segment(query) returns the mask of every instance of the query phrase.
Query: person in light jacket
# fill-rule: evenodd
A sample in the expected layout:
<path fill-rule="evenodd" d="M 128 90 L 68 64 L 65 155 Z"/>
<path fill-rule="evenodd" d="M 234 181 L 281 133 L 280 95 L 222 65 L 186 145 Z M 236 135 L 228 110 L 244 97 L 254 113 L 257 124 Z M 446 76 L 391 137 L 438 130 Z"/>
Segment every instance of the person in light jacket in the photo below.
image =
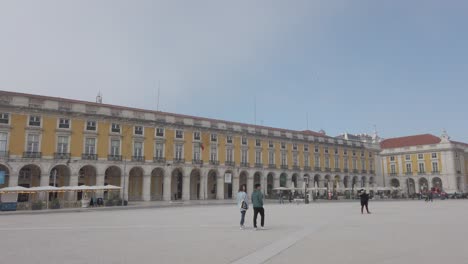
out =
<path fill-rule="evenodd" d="M 244 184 L 240 186 L 237 196 L 237 201 L 238 207 L 240 210 L 241 216 L 240 225 L 240 229 L 243 230 L 245 229 L 244 223 L 245 221 L 245 215 L 248 209 L 248 196 L 246 192 L 246 185 Z M 244 207 L 243 205 L 244 203 Z"/>

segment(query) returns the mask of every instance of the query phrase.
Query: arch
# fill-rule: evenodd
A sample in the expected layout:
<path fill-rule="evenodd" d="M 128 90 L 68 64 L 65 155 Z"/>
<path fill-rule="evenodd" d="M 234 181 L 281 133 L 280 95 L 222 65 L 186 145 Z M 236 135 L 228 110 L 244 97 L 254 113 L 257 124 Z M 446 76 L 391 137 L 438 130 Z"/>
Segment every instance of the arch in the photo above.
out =
<path fill-rule="evenodd" d="M 85 165 L 79 169 L 79 173 L 78 174 L 79 176 L 78 181 L 78 185 L 85 185 L 92 186 L 96 185 L 96 177 L 97 171 L 95 167 L 91 165 Z"/>
<path fill-rule="evenodd" d="M 362 176 L 361 179 L 361 186 L 362 188 L 366 187 L 367 181 L 367 177 L 366 176 Z"/>
<path fill-rule="evenodd" d="M 199 169 L 197 168 L 195 168 L 191 171 L 190 176 L 190 199 L 192 200 L 196 200 L 200 199 L 201 181 L 201 173 Z"/>
<path fill-rule="evenodd" d="M 416 190 L 415 189 L 415 183 L 414 179 L 410 178 L 409 180 L 408 178 L 408 191 L 409 195 L 411 195 L 415 194 Z"/>
<path fill-rule="evenodd" d="M 313 183 L 315 188 L 316 185 L 318 188 L 321 180 L 321 176 L 317 174 L 314 176 Z"/>
<path fill-rule="evenodd" d="M 4 178 L 5 176 L 3 184 L 0 184 L 0 188 L 8 187 L 9 185 L 9 178 L 10 170 L 7 165 L 1 164 L 0 165 L 0 172 L 4 172 Z"/>
<path fill-rule="evenodd" d="M 339 175 L 335 175 L 333 182 L 333 187 L 336 191 L 337 188 L 340 188 L 341 177 Z"/>
<path fill-rule="evenodd" d="M 398 179 L 394 178 L 392 180 L 391 178 L 390 185 L 395 188 L 396 188 L 400 187 L 400 183 Z"/>
<path fill-rule="evenodd" d="M 371 187 L 375 187 L 375 183 L 376 185 L 375 181 L 375 177 L 373 176 L 372 175 L 369 179 L 369 183 Z"/>
<path fill-rule="evenodd" d="M 269 172 L 267 175 L 267 195 L 268 197 L 272 197 L 273 196 L 274 180 L 274 176 L 275 176 L 273 172 Z"/>
<path fill-rule="evenodd" d="M 33 164 L 29 164 L 22 167 L 19 172 L 18 182 L 18 186 L 27 187 L 27 188 L 40 186 L 41 178 L 41 170 L 39 166 Z M 30 200 L 35 200 L 33 199 L 37 198 L 36 194 L 18 194 L 18 202 L 26 202 Z"/>
<path fill-rule="evenodd" d="M 298 185 L 298 179 L 299 175 L 296 173 L 295 172 L 292 176 L 291 182 L 294 186 L 296 188 L 300 187 Z"/>
<path fill-rule="evenodd" d="M 70 185 L 70 169 L 68 166 L 60 164 L 55 166 L 50 170 L 49 177 L 49 186 L 61 187 Z M 65 197 L 65 193 L 48 193 L 48 199 L 51 200 L 54 198 L 59 198 L 57 199 L 63 200 Z"/>
<path fill-rule="evenodd" d="M 217 181 L 218 173 L 217 171 L 212 169 L 213 170 L 210 170 L 208 174 L 207 185 L 207 192 L 208 190 L 207 197 L 209 199 L 216 199 L 217 189 Z"/>
<path fill-rule="evenodd" d="M 254 173 L 253 188 L 254 189 L 255 189 L 255 185 L 258 184 L 263 185 L 262 182 L 262 173 L 258 171 Z M 262 189 L 263 191 L 263 186 L 261 187 Z"/>
<path fill-rule="evenodd" d="M 352 189 L 354 189 L 358 186 L 356 186 L 358 183 L 358 176 L 354 176 L 352 179 L 351 186 Z"/>
<path fill-rule="evenodd" d="M 343 184 L 345 188 L 349 188 L 349 176 L 345 176 L 343 179 Z"/>
<path fill-rule="evenodd" d="M 121 180 L 122 172 L 120 168 L 120 167 L 113 165 L 107 168 L 105 172 L 104 181 L 104 185 L 108 185 L 121 186 Z M 78 199 L 82 199 L 82 193 L 78 191 Z M 104 194 L 105 199 L 108 195 L 107 191 Z M 121 197 L 124 195 L 122 195 L 124 191 L 123 189 L 122 189 L 120 193 L 121 193 Z M 95 177 L 94 179 L 94 185 L 95 183 Z"/>
<path fill-rule="evenodd" d="M 288 187 L 286 186 L 287 184 L 287 174 L 285 173 L 281 173 L 280 178 L 280 187 Z"/>
<path fill-rule="evenodd" d="M 327 188 L 331 187 L 330 182 L 331 184 L 331 179 L 330 175 L 325 175 L 324 180 L 324 187 Z"/>
<path fill-rule="evenodd" d="M 228 170 L 226 171 L 225 172 L 225 176 L 224 174 L 225 179 L 224 184 L 224 199 L 231 199 L 233 196 L 233 171 L 229 170 Z M 230 178 L 231 182 L 226 182 L 226 174 L 230 174 L 231 175 Z"/>
<path fill-rule="evenodd" d="M 443 184 L 442 180 L 438 177 L 434 177 L 432 180 L 432 187 L 436 189 L 437 190 L 442 191 L 443 189 Z"/>
<path fill-rule="evenodd" d="M 143 175 L 144 173 L 142 168 L 140 167 L 132 167 L 129 173 L 128 194 L 128 200 L 131 201 L 137 201 L 142 200 L 143 196 Z"/>
<path fill-rule="evenodd" d="M 239 188 L 243 185 L 245 185 L 247 188 L 247 183 L 248 173 L 246 171 L 242 171 L 239 176 Z"/>
<path fill-rule="evenodd" d="M 418 180 L 418 181 L 420 189 L 420 191 L 424 192 L 428 190 L 429 190 L 429 186 L 428 181 L 426 178 L 422 177 Z"/>
<path fill-rule="evenodd" d="M 180 168 L 176 168 L 172 171 L 171 178 L 171 200 L 177 200 L 182 199 L 183 179 L 183 170 Z"/>
<path fill-rule="evenodd" d="M 158 167 L 158 168 L 153 169 L 151 173 L 151 187 L 150 192 L 151 200 L 163 200 L 164 177 L 164 169 Z"/>

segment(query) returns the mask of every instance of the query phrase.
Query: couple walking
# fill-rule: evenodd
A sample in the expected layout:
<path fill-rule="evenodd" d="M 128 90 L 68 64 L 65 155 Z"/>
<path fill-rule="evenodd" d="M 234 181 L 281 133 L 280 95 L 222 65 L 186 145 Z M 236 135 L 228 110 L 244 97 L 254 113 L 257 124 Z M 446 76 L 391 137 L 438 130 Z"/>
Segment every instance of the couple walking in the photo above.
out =
<path fill-rule="evenodd" d="M 254 230 L 257 230 L 257 217 L 259 213 L 261 217 L 261 229 L 264 229 L 264 216 L 263 199 L 263 195 L 260 189 L 262 185 L 258 184 L 255 184 L 255 189 L 252 195 L 252 203 L 254 211 L 253 223 L 254 225 Z M 246 184 L 241 185 L 239 191 L 237 195 L 237 202 L 240 209 L 241 214 L 240 227 L 241 230 L 245 229 L 244 223 L 245 219 L 245 215 L 249 207 L 249 203 L 248 196 L 246 192 Z"/>

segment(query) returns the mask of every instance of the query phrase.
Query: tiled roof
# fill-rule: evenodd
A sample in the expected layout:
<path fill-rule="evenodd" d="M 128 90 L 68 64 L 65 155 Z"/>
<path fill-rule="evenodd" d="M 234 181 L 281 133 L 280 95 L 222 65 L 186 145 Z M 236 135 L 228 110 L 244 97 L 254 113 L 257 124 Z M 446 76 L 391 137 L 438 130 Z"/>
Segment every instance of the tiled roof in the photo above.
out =
<path fill-rule="evenodd" d="M 423 134 L 421 135 L 416 135 L 403 137 L 393 138 L 386 139 L 381 142 L 380 145 L 382 149 L 397 148 L 414 146 L 427 145 L 437 144 L 441 142 L 440 138 L 431 134 Z"/>
<path fill-rule="evenodd" d="M 155 111 L 143 109 L 107 104 L 93 102 L 80 100 L 49 96 L 40 95 L 23 93 L 7 91 L 0 90 L 0 95 L 16 96 L 20 96 L 39 99 L 42 100 L 53 100 L 63 102 L 82 104 L 93 106 L 107 107 L 116 109 L 134 111 L 138 111 L 159 114 L 164 115 L 168 115 L 181 118 L 188 118 L 201 121 L 202 120 L 213 122 L 219 122 L 234 125 L 247 126 L 252 127 L 257 129 L 261 129 L 274 130 L 282 132 L 299 133 L 303 133 L 307 135 L 329 138 L 330 137 L 326 135 L 318 132 L 308 130 L 302 131 L 293 130 L 263 126 L 255 125 L 244 123 L 228 121 L 216 119 L 199 117 L 181 114 L 169 113 L 170 112 Z"/>

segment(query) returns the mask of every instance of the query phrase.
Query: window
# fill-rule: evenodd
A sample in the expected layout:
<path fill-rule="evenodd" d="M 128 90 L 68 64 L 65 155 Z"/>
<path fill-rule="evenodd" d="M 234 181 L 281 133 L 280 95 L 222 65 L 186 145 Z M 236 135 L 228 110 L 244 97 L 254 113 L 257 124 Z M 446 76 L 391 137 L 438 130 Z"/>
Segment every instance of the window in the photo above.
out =
<path fill-rule="evenodd" d="M 412 164 L 411 163 L 407 163 L 406 166 L 406 172 L 408 173 L 412 173 Z"/>
<path fill-rule="evenodd" d="M 418 154 L 418 160 L 423 160 L 424 158 L 424 154 Z"/>
<path fill-rule="evenodd" d="M 365 159 L 361 159 L 361 168 L 362 170 L 366 170 L 366 163 Z"/>
<path fill-rule="evenodd" d="M 255 162 L 256 164 L 260 164 L 262 163 L 261 154 L 262 154 L 261 151 L 257 150 L 256 153 L 255 158 Z"/>
<path fill-rule="evenodd" d="M 9 114 L 7 113 L 0 113 L 0 124 L 9 124 Z"/>
<path fill-rule="evenodd" d="M 298 149 L 298 147 L 296 143 L 293 143 L 293 150 L 297 151 Z"/>
<path fill-rule="evenodd" d="M 419 168 L 419 173 L 425 173 L 425 168 L 424 163 L 420 163 L 418 164 Z"/>
<path fill-rule="evenodd" d="M 246 137 L 242 137 L 241 140 L 241 144 L 243 145 L 247 145 L 247 138 Z"/>
<path fill-rule="evenodd" d="M 372 172 L 374 170 L 373 161 L 372 159 L 369 164 L 369 167 Z"/>
<path fill-rule="evenodd" d="M 334 154 L 337 155 L 339 154 L 338 148 L 335 148 L 334 150 Z"/>
<path fill-rule="evenodd" d="M 344 156 L 348 155 L 348 153 L 347 149 L 344 149 L 343 151 L 343 155 L 346 155 Z"/>
<path fill-rule="evenodd" d="M 58 136 L 57 141 L 57 153 L 68 153 L 68 136 Z"/>
<path fill-rule="evenodd" d="M 308 152 L 309 150 L 309 146 L 310 145 L 306 144 L 304 146 L 304 152 Z"/>
<path fill-rule="evenodd" d="M 269 141 L 269 148 L 274 148 L 274 144 L 273 141 Z"/>
<path fill-rule="evenodd" d="M 437 159 L 437 153 L 432 153 L 431 155 L 432 159 Z"/>
<path fill-rule="evenodd" d="M 368 155 L 370 159 L 373 155 L 372 152 L 369 152 L 369 155 Z"/>
<path fill-rule="evenodd" d="M 211 145 L 210 150 L 210 160 L 212 161 L 216 161 L 218 160 L 217 147 L 216 145 Z"/>
<path fill-rule="evenodd" d="M 325 168 L 330 168 L 330 158 L 329 157 L 325 157 Z"/>
<path fill-rule="evenodd" d="M 62 118 L 59 119 L 59 123 L 58 127 L 62 129 L 69 129 L 70 127 L 70 119 Z"/>
<path fill-rule="evenodd" d="M 96 121 L 88 120 L 86 124 L 86 130 L 89 131 L 95 131 L 97 130 Z"/>
<path fill-rule="evenodd" d="M 248 153 L 247 149 L 242 149 L 241 152 L 241 162 L 243 163 L 247 163 L 248 161 Z"/>
<path fill-rule="evenodd" d="M 287 160 L 286 153 L 287 152 L 283 151 L 281 153 L 281 165 L 283 166 L 287 165 Z"/>
<path fill-rule="evenodd" d="M 40 127 L 41 125 L 41 117 L 39 116 L 30 116 L 29 119 L 29 126 L 35 126 Z"/>
<path fill-rule="evenodd" d="M 355 159 L 354 158 L 352 164 L 353 162 L 353 170 L 357 170 L 357 160 Z"/>
<path fill-rule="evenodd" d="M 233 139 L 231 135 L 228 135 L 226 138 L 226 143 L 228 144 L 232 144 L 233 143 Z"/>
<path fill-rule="evenodd" d="M 229 162 L 233 162 L 233 149 L 231 148 L 227 148 L 226 151 L 226 161 Z"/>
<path fill-rule="evenodd" d="M 317 153 L 319 152 L 319 146 L 317 145 L 315 145 L 314 152 Z"/>
<path fill-rule="evenodd" d="M 327 154 L 329 153 L 329 148 L 327 147 L 324 148 L 324 153 Z"/>
<path fill-rule="evenodd" d="M 211 134 L 211 142 L 217 142 L 217 134 Z"/>
<path fill-rule="evenodd" d="M 344 169 L 348 170 L 347 169 L 349 168 L 348 163 L 349 165 L 348 158 L 344 158 Z"/>
<path fill-rule="evenodd" d="M 395 156 L 390 156 L 390 161 L 395 161 Z"/>
<path fill-rule="evenodd" d="M 183 139 L 183 130 L 176 130 L 175 137 L 177 139 Z"/>
<path fill-rule="evenodd" d="M 200 141 L 201 139 L 201 133 L 199 131 L 195 131 L 194 133 L 193 131 L 193 140 L 196 141 Z"/>
<path fill-rule="evenodd" d="M 111 128 L 111 132 L 114 133 L 120 133 L 121 129 L 120 128 L 120 124 L 114 123 L 112 123 Z"/>
<path fill-rule="evenodd" d="M 304 153 L 304 165 L 305 167 L 309 167 L 310 166 L 309 161 L 309 155 L 308 153 Z"/>
<path fill-rule="evenodd" d="M 197 161 L 201 160 L 201 145 L 199 143 L 195 143 L 193 149 L 193 160 Z M 194 137 L 195 139 L 195 134 Z"/>
<path fill-rule="evenodd" d="M 0 132 L 0 155 L 4 155 L 7 151 L 7 144 L 8 134 L 3 132 Z"/>
<path fill-rule="evenodd" d="M 335 169 L 339 169 L 339 157 L 337 156 L 335 156 L 334 163 L 334 167 Z"/>
<path fill-rule="evenodd" d="M 299 165 L 298 162 L 299 164 L 298 159 L 298 154 L 299 153 L 295 152 L 293 154 L 293 166 L 297 166 Z"/>
<path fill-rule="evenodd" d="M 35 152 L 39 152 L 39 135 L 37 134 L 29 134 L 27 140 L 27 152 L 33 153 Z"/>
<path fill-rule="evenodd" d="M 260 139 L 256 139 L 256 147 L 261 147 L 261 140 Z"/>
<path fill-rule="evenodd" d="M 86 138 L 85 141 L 85 154 L 92 154 L 92 155 L 96 154 L 96 139 L 94 138 Z"/>
<path fill-rule="evenodd" d="M 285 142 L 281 142 L 281 149 L 286 149 L 286 143 Z"/>
<path fill-rule="evenodd" d="M 143 135 L 143 127 L 141 126 L 135 126 L 134 129 L 134 134 L 137 135 Z"/>
<path fill-rule="evenodd" d="M 274 151 L 269 151 L 269 164 L 271 165 L 275 164 L 275 155 Z"/>
<path fill-rule="evenodd" d="M 432 172 L 439 172 L 438 166 L 438 162 L 432 162 Z"/>
<path fill-rule="evenodd" d="M 175 159 L 178 160 L 182 160 L 183 158 L 183 144 L 176 144 L 175 149 Z"/>
<path fill-rule="evenodd" d="M 164 158 L 164 143 L 160 142 L 157 142 L 155 146 L 155 158 L 157 159 Z"/>
<path fill-rule="evenodd" d="M 116 156 L 120 155 L 120 140 L 116 139 L 112 139 L 111 142 L 111 146 L 110 155 Z"/>
<path fill-rule="evenodd" d="M 356 151 L 354 149 L 352 152 L 353 157 L 354 156 L 356 156 Z"/>
<path fill-rule="evenodd" d="M 361 151 L 361 157 L 364 157 L 365 156 L 365 152 L 363 151 Z"/>
<path fill-rule="evenodd" d="M 390 168 L 391 172 L 391 174 L 396 174 L 396 165 L 395 164 L 391 164 Z"/>
<path fill-rule="evenodd" d="M 405 158 L 406 161 L 410 161 L 411 159 L 411 155 L 406 155 Z"/>
<path fill-rule="evenodd" d="M 317 154 L 315 157 L 314 163 L 315 167 L 320 167 L 320 158 Z"/>
<path fill-rule="evenodd" d="M 136 157 L 142 157 L 143 155 L 143 142 L 139 141 L 135 141 L 134 144 L 134 148 L 133 155 Z"/>
<path fill-rule="evenodd" d="M 156 128 L 156 137 L 164 137 L 164 128 Z"/>

